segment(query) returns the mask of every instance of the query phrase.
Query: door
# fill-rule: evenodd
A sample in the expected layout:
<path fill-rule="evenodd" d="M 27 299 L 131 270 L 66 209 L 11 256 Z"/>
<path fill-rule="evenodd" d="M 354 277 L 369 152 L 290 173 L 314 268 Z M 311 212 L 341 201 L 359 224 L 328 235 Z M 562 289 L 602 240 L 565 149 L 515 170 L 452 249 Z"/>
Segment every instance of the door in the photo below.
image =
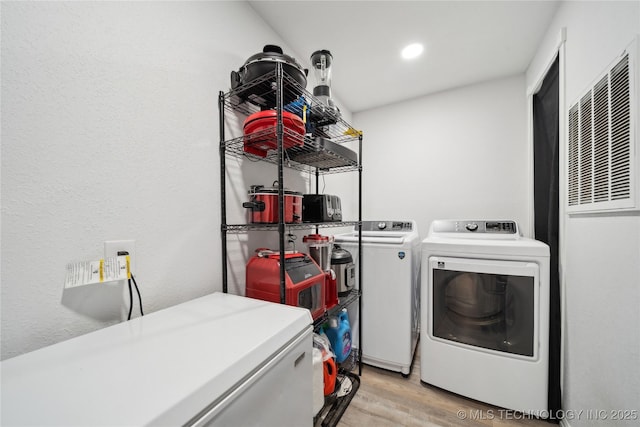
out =
<path fill-rule="evenodd" d="M 561 370 L 561 307 L 559 265 L 559 229 L 560 225 L 559 200 L 559 133 L 560 84 L 560 55 L 558 54 L 543 79 L 541 87 L 532 97 L 533 126 L 534 190 L 534 237 L 550 246 L 550 265 L 549 356 L 549 409 L 553 414 L 561 409 L 561 390 L 560 386 Z"/>
<path fill-rule="evenodd" d="M 431 339 L 487 353 L 506 355 L 519 358 L 538 359 L 539 293 L 539 265 L 530 262 L 481 260 L 443 257 L 429 257 L 429 293 L 430 315 L 428 321 L 428 332 Z"/>

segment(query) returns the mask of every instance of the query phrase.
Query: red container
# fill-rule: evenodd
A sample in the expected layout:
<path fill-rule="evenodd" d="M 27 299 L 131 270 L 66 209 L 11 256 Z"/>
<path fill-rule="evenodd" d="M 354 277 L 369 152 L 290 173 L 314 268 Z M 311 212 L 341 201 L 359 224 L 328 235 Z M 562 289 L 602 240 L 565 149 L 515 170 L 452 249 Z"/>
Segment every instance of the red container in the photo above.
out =
<path fill-rule="evenodd" d="M 277 224 L 279 221 L 278 187 L 268 188 L 259 185 L 257 186 L 252 186 L 249 192 L 250 201 L 243 203 L 243 207 L 251 210 L 251 222 L 263 224 Z M 292 191 L 288 190 L 284 190 L 284 223 L 302 223 L 302 193 Z"/>
<path fill-rule="evenodd" d="M 325 311 L 325 299 L 324 292 L 326 276 L 312 258 L 305 254 L 297 252 L 285 253 L 285 296 L 287 305 L 302 307 L 309 309 L 314 320 L 323 315 Z M 267 250 L 262 250 L 250 259 L 246 267 L 246 296 L 251 298 L 280 303 L 280 279 L 279 252 Z"/>
<path fill-rule="evenodd" d="M 247 117 L 244 123 L 244 151 L 262 157 L 266 157 L 268 151 L 277 149 L 277 139 L 276 132 L 277 114 L 275 110 L 265 110 L 253 114 Z M 283 148 L 286 149 L 297 146 L 304 146 L 305 125 L 300 117 L 287 111 L 283 111 L 282 116 L 284 132 L 283 139 Z"/>
<path fill-rule="evenodd" d="M 334 270 L 330 270 L 325 273 L 326 274 L 325 285 L 325 305 L 327 310 L 328 310 L 337 305 L 339 301 L 338 297 L 336 276 Z"/>
<path fill-rule="evenodd" d="M 332 394 L 335 390 L 336 383 L 337 377 L 337 368 L 333 357 L 330 357 L 323 361 L 324 394 L 326 396 Z"/>

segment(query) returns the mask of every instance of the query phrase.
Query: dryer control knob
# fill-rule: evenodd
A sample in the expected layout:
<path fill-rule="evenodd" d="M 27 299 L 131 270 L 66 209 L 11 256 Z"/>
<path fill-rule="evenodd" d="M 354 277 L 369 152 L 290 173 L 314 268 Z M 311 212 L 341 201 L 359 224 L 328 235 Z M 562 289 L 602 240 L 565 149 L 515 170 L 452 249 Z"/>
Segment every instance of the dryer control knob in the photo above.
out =
<path fill-rule="evenodd" d="M 377 226 L 378 226 L 378 228 L 382 230 L 383 229 L 385 229 L 387 225 L 386 222 L 379 222 Z"/>
<path fill-rule="evenodd" d="M 470 223 L 466 225 L 466 229 L 469 231 L 474 232 L 478 229 L 478 225 L 475 223 Z"/>

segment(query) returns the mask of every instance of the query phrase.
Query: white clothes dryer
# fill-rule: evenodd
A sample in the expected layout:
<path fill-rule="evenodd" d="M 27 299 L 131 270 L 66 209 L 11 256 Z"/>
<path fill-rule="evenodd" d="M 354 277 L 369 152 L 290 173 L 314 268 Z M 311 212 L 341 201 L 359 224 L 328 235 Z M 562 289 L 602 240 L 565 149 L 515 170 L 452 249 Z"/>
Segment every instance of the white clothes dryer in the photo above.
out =
<path fill-rule="evenodd" d="M 515 221 L 457 220 L 437 220 L 432 223 L 427 237 L 422 244 L 422 282 L 421 381 L 467 397 L 508 409 L 543 417 L 548 409 L 549 275 L 549 247 L 542 242 L 522 237 Z"/>
<path fill-rule="evenodd" d="M 349 309 L 354 345 L 361 348 L 363 363 L 402 373 L 405 377 L 409 375 L 419 335 L 420 308 L 420 240 L 415 221 L 383 221 L 362 221 L 362 264 L 363 286 L 361 300 L 362 311 L 361 316 L 357 316 L 357 305 L 352 304 Z M 353 232 L 335 236 L 335 244 L 350 252 L 356 265 L 356 284 L 359 283 L 359 268 L 358 233 L 356 225 Z M 359 321 L 362 321 L 362 343 L 360 347 L 360 338 L 357 334 Z"/>

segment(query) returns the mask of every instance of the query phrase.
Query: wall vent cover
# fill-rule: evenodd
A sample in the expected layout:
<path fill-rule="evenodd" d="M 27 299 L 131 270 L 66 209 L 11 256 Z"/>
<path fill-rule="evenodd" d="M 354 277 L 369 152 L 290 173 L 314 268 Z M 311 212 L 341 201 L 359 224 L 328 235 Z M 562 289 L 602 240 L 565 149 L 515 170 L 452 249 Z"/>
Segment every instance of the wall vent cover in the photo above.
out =
<path fill-rule="evenodd" d="M 567 188 L 568 213 L 625 211 L 639 209 L 639 192 L 637 180 L 638 168 L 636 134 L 636 127 L 638 100 L 635 90 L 637 44 L 635 40 L 595 83 L 569 108 L 568 117 Z"/>

